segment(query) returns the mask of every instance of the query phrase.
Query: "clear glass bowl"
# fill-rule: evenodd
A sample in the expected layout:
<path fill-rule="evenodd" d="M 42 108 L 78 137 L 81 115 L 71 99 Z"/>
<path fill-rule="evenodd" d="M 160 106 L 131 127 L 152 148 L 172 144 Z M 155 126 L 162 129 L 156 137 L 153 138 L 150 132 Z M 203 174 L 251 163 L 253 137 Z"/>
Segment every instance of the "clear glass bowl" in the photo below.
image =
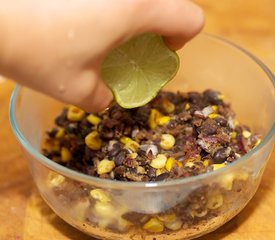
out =
<path fill-rule="evenodd" d="M 203 235 L 216 229 L 228 221 L 241 211 L 256 192 L 274 142 L 275 97 L 274 90 L 274 78 L 271 72 L 257 59 L 246 51 L 225 40 L 202 33 L 179 52 L 181 62 L 181 66 L 176 78 L 167 85 L 165 89 L 187 91 L 193 90 L 200 91 L 210 88 L 221 91 L 232 104 L 232 108 L 236 111 L 238 120 L 264 135 L 263 141 L 256 147 L 237 161 L 226 167 L 203 175 L 170 181 L 145 183 L 123 182 L 101 179 L 82 174 L 63 167 L 43 156 L 40 152 L 41 144 L 45 131 L 53 126 L 53 120 L 63 107 L 61 103 L 26 88 L 17 87 L 12 95 L 10 107 L 10 118 L 13 130 L 27 158 L 35 182 L 43 198 L 48 204 L 60 217 L 73 226 L 94 237 L 105 239 L 143 240 L 164 239 L 190 239 Z M 90 196 L 91 189 L 94 197 Z"/>

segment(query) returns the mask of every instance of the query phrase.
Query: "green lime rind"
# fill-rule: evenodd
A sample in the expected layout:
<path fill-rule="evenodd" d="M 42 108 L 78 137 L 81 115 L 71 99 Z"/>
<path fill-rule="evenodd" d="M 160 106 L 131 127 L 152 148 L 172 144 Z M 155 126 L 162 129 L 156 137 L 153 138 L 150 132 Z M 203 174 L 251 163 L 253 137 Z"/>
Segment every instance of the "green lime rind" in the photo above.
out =
<path fill-rule="evenodd" d="M 164 85 L 168 83 L 173 78 L 177 72 L 179 67 L 179 58 L 176 52 L 170 50 L 165 44 L 161 36 L 151 33 L 147 33 L 132 39 L 115 49 L 108 55 L 103 64 L 102 75 L 104 80 L 113 93 L 114 97 L 118 104 L 125 108 L 133 108 L 145 105 L 155 97 Z"/>

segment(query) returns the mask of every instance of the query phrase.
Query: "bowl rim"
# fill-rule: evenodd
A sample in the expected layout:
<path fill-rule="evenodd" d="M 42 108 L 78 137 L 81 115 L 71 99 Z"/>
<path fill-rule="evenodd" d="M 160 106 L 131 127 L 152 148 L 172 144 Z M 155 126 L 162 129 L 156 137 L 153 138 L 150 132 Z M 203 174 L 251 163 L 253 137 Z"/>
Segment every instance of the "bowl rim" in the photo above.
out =
<path fill-rule="evenodd" d="M 68 168 L 57 163 L 49 159 L 42 154 L 29 143 L 21 131 L 16 118 L 16 107 L 17 97 L 22 87 L 17 84 L 10 98 L 9 115 L 10 122 L 13 132 L 20 143 L 27 151 L 30 154 L 42 164 L 52 170 L 67 177 L 78 181 L 85 182 L 89 184 L 100 185 L 103 187 L 116 188 L 132 188 L 149 188 L 172 187 L 196 181 L 200 181 L 207 178 L 216 176 L 236 167 L 247 160 L 267 144 L 275 134 L 275 120 L 271 128 L 262 140 L 261 143 L 247 153 L 239 159 L 223 168 L 210 172 L 191 177 L 175 179 L 167 181 L 149 182 L 126 182 L 107 179 L 103 179 L 85 174 Z M 266 74 L 275 88 L 275 77 L 269 68 L 260 60 L 251 53 L 234 43 L 222 37 L 207 33 L 200 33 L 205 37 L 215 40 L 232 47 L 244 54 L 256 63 Z"/>

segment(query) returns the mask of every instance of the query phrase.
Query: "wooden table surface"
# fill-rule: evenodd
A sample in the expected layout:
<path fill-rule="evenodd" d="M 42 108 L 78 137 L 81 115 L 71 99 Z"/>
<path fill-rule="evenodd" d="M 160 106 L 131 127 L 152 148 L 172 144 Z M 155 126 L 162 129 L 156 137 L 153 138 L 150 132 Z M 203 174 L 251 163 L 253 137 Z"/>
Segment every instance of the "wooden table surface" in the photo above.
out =
<path fill-rule="evenodd" d="M 51 211 L 39 196 L 31 178 L 26 162 L 22 155 L 21 151 L 10 129 L 8 118 L 8 108 L 9 96 L 15 84 L 0 79 L 0 192 L 0 240 L 65 240 L 69 239 L 78 240 L 87 240 L 92 239 L 66 224 Z M 204 31 L 220 35 L 246 48 L 259 57 L 264 62 L 275 72 L 275 16 L 274 12 L 275 0 L 224 0 L 220 1 L 200 0 L 196 0 L 204 9 L 206 13 L 206 25 Z M 229 240 L 271 240 L 275 238 L 275 149 L 273 151 L 259 189 L 255 196 L 245 209 L 234 219 L 218 230 L 200 239 L 201 240 L 216 240 L 220 239 Z"/>

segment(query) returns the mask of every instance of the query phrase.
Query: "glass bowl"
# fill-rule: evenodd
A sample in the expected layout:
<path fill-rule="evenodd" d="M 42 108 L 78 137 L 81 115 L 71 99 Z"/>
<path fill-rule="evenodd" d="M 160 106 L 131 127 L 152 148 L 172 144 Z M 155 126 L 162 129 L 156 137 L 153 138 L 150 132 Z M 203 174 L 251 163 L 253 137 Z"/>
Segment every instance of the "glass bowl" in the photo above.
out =
<path fill-rule="evenodd" d="M 10 119 L 13 130 L 28 160 L 31 172 L 41 195 L 48 204 L 60 217 L 73 226 L 94 237 L 104 239 L 144 240 L 167 239 L 171 240 L 180 239 L 190 239 L 203 235 L 216 229 L 228 221 L 241 211 L 254 195 L 258 187 L 270 153 L 274 143 L 275 96 L 274 91 L 274 77 L 265 65 L 248 52 L 225 40 L 206 34 L 201 34 L 179 51 L 181 66 L 177 75 L 165 88 L 174 91 L 202 91 L 210 88 L 220 91 L 225 95 L 235 111 L 240 122 L 251 127 L 253 131 L 262 133 L 264 137 L 261 143 L 240 159 L 226 167 L 212 172 L 192 177 L 162 182 L 137 183 L 133 182 L 122 182 L 96 178 L 68 169 L 44 157 L 40 152 L 41 145 L 45 131 L 53 126 L 53 121 L 63 107 L 63 104 L 46 96 L 25 88 L 17 87 L 12 96 L 10 106 Z"/>

